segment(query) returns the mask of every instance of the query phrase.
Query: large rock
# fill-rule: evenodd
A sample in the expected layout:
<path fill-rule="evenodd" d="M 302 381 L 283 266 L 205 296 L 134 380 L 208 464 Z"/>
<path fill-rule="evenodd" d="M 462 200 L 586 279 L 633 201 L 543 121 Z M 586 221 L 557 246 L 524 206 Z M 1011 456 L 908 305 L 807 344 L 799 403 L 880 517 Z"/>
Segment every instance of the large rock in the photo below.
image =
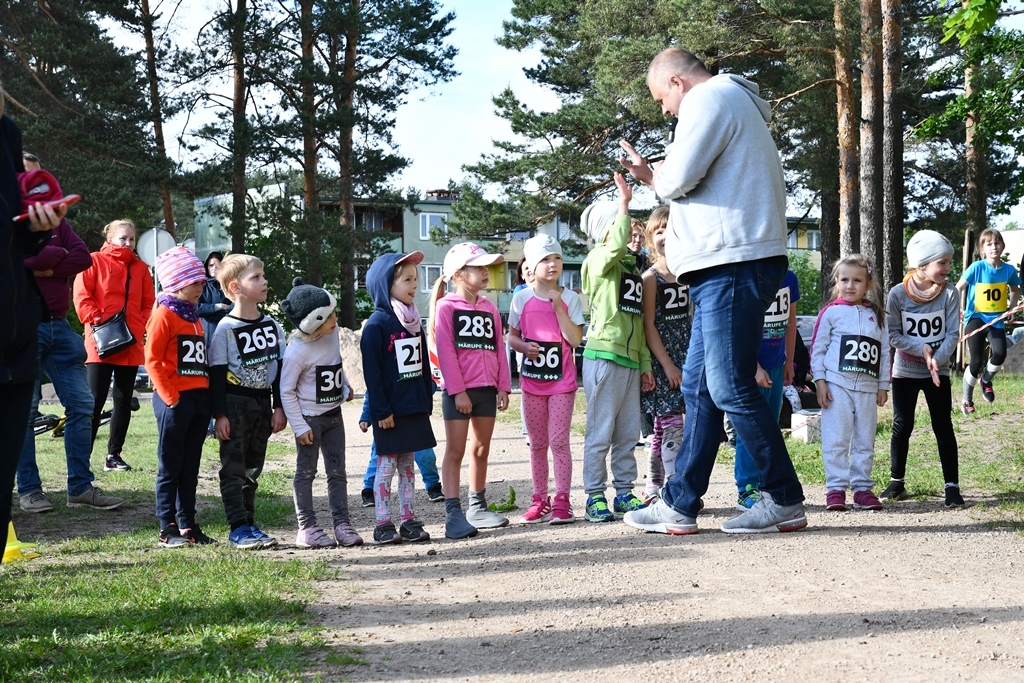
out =
<path fill-rule="evenodd" d="M 355 394 L 365 394 L 366 386 L 362 371 L 362 362 L 360 346 L 361 333 L 339 326 L 338 331 L 340 352 L 343 360 L 345 372 Z"/>

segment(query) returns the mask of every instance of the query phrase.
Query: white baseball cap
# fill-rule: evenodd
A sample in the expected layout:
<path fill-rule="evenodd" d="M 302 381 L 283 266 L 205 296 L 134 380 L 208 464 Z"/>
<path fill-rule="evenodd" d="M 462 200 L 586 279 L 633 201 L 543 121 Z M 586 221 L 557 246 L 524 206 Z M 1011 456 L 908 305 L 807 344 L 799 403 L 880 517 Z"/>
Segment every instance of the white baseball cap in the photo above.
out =
<path fill-rule="evenodd" d="M 464 242 L 451 247 L 444 259 L 443 270 L 443 277 L 447 282 L 458 271 L 467 266 L 487 266 L 503 262 L 505 257 L 500 254 L 489 254 L 479 245 L 469 242 Z"/>

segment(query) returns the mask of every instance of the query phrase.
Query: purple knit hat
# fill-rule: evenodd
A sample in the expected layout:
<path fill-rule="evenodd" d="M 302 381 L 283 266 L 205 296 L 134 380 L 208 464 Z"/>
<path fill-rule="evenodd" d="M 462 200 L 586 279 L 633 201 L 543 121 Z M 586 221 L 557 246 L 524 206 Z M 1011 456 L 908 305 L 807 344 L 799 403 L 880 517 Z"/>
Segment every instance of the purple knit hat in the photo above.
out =
<path fill-rule="evenodd" d="M 157 276 L 163 290 L 169 292 L 176 292 L 193 283 L 206 281 L 206 274 L 204 266 L 197 256 L 185 247 L 177 246 L 159 255 L 156 261 L 155 268 Z"/>

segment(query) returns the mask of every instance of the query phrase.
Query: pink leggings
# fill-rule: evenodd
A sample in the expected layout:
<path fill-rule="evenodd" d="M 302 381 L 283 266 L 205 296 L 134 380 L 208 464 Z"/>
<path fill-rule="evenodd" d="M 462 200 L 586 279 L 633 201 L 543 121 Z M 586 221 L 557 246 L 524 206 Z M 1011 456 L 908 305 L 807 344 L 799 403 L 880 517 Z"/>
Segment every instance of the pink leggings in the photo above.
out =
<path fill-rule="evenodd" d="M 575 392 L 565 393 L 547 396 L 523 392 L 522 397 L 523 411 L 530 443 L 533 489 L 534 495 L 546 496 L 548 492 L 548 477 L 549 473 L 547 453 L 549 445 L 553 456 L 556 494 L 569 494 L 572 474 L 572 462 L 569 444 L 569 435 L 575 400 Z"/>
<path fill-rule="evenodd" d="M 414 453 L 404 453 L 395 455 L 378 455 L 378 467 L 374 481 L 375 495 L 376 521 L 378 525 L 386 523 L 391 521 L 390 505 L 391 491 L 391 484 L 396 468 L 399 475 L 399 496 L 402 521 L 414 519 L 413 507 L 414 487 Z"/>

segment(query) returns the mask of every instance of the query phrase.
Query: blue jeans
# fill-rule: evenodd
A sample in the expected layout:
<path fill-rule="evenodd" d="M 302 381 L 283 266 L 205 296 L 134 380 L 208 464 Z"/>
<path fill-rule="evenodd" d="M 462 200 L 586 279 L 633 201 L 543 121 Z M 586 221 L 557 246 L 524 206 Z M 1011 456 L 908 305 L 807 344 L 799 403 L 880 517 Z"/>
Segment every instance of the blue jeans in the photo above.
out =
<path fill-rule="evenodd" d="M 715 267 L 692 274 L 690 292 L 694 313 L 689 350 L 683 370 L 682 390 L 686 417 L 682 442 L 676 460 L 676 473 L 662 489 L 662 500 L 678 512 L 695 518 L 700 506 L 699 499 L 706 493 L 720 442 L 724 412 L 728 414 L 740 439 L 747 446 L 757 467 L 763 487 L 779 505 L 793 505 L 803 500 L 803 492 L 785 446 L 778 422 L 754 381 L 766 307 L 774 298 L 787 269 L 786 258 L 770 258 Z"/>
<path fill-rule="evenodd" d="M 79 495 L 91 488 L 94 476 L 90 468 L 92 441 L 93 396 L 88 382 L 85 364 L 86 352 L 82 337 L 73 331 L 65 318 L 41 323 L 38 327 L 39 364 L 49 378 L 64 409 L 66 421 L 63 439 L 66 457 L 69 496 Z M 35 440 L 32 424 L 40 394 L 34 391 L 27 434 L 21 453 L 17 474 L 18 493 L 22 496 L 43 490 L 36 459 Z"/>
<path fill-rule="evenodd" d="M 420 472 L 424 487 L 428 489 L 438 484 L 440 480 L 436 464 L 436 455 L 432 448 L 414 452 L 414 460 Z M 370 459 L 364 479 L 363 489 L 373 489 L 378 464 L 378 460 L 375 443 L 371 443 Z"/>
<path fill-rule="evenodd" d="M 756 489 L 760 489 L 760 478 L 757 468 L 749 451 L 741 440 L 737 437 L 734 462 L 734 475 L 737 488 L 739 493 L 744 493 L 748 484 Z M 759 392 L 767 399 L 770 411 L 777 417 L 781 411 L 783 398 L 784 366 L 778 366 L 774 368 L 764 368 L 772 384 L 770 388 L 758 387 Z"/>

